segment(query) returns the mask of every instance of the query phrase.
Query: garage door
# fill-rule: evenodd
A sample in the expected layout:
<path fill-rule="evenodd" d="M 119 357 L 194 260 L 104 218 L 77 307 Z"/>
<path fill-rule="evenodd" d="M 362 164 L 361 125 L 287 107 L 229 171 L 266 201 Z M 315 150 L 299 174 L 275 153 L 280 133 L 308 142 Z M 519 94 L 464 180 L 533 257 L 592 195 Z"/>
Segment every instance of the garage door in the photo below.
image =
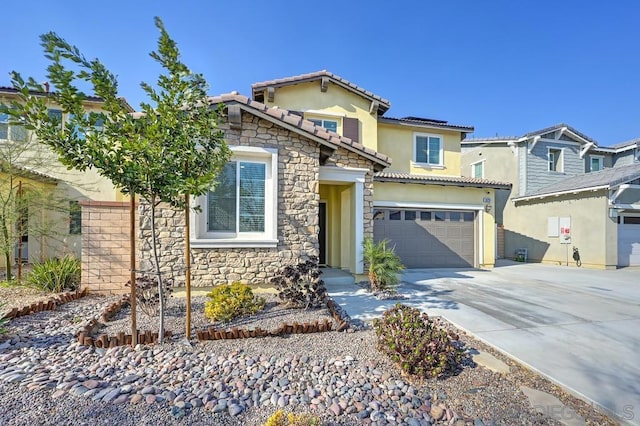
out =
<path fill-rule="evenodd" d="M 640 217 L 622 216 L 619 217 L 618 232 L 618 266 L 640 266 Z"/>
<path fill-rule="evenodd" d="M 395 252 L 400 257 L 407 268 L 450 267 L 468 267 L 474 265 L 474 225 L 475 213 L 470 211 L 414 210 L 410 209 L 376 209 L 374 215 L 374 240 L 379 241 L 385 239 L 391 240 L 391 247 L 395 246 Z"/>

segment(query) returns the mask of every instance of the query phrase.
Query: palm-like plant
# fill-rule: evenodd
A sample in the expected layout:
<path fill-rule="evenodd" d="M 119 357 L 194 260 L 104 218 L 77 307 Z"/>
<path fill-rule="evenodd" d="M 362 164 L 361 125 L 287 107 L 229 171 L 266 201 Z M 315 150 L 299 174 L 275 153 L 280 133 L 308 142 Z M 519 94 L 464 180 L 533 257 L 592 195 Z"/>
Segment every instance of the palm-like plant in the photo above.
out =
<path fill-rule="evenodd" d="M 405 268 L 400 259 L 395 253 L 393 249 L 386 246 L 390 242 L 386 239 L 377 243 L 371 238 L 366 238 L 363 242 L 363 259 L 368 268 L 368 275 L 371 285 L 372 291 L 383 291 L 396 288 L 395 287 L 399 282 L 398 274 L 402 272 Z"/>

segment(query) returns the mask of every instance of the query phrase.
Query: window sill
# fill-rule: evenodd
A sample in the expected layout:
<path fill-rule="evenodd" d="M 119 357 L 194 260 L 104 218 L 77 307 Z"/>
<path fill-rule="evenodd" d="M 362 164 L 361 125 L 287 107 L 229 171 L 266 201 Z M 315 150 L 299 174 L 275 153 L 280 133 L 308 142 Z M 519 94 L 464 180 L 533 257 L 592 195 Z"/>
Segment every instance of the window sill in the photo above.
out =
<path fill-rule="evenodd" d="M 227 239 L 191 239 L 191 248 L 273 248 L 277 247 L 278 241 L 277 239 L 273 240 L 268 239 L 260 240 L 249 240 Z"/>
<path fill-rule="evenodd" d="M 411 166 L 418 168 L 431 169 L 445 169 L 445 166 L 441 164 L 420 163 L 419 163 L 411 161 Z"/>

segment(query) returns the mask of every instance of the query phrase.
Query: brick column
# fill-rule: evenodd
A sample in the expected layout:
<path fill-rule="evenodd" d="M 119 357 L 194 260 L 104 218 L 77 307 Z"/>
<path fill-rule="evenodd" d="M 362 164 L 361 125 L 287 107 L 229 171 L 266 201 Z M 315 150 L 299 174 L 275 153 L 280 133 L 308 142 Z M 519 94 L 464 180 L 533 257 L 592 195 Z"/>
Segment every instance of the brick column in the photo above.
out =
<path fill-rule="evenodd" d="M 95 201 L 84 201 L 80 203 L 82 207 L 82 271 L 81 282 L 83 287 L 88 287 L 90 292 L 105 294 L 119 294 L 128 292 L 128 288 L 124 286 L 130 278 L 130 243 L 129 202 Z M 138 214 L 136 210 L 136 225 L 138 225 Z"/>

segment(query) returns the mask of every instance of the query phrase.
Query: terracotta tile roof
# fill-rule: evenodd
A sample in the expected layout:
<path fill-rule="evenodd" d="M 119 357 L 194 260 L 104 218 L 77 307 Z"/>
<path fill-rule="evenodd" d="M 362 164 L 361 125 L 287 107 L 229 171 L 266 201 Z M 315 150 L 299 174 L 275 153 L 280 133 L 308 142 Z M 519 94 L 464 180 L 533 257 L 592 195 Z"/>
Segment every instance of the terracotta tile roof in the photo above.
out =
<path fill-rule="evenodd" d="M 10 167 L 13 167 L 15 175 L 34 180 L 46 183 L 55 184 L 59 183 L 59 179 L 44 173 L 40 172 L 27 168 L 14 165 Z M 0 163 L 0 171 L 4 171 L 7 167 Z"/>
<path fill-rule="evenodd" d="M 638 179 L 640 179 L 640 163 L 633 163 L 635 164 L 610 168 L 606 168 L 596 172 L 591 172 L 569 177 L 553 184 L 542 188 L 532 193 L 519 197 L 514 198 L 514 200 L 521 200 L 535 198 L 542 198 L 562 193 L 568 193 L 588 191 L 600 188 L 609 188 Z"/>
<path fill-rule="evenodd" d="M 18 90 L 12 87 L 0 86 L 0 94 L 4 93 L 7 94 L 17 94 Z M 119 97 L 120 100 L 126 109 L 130 112 L 134 112 L 135 110 L 126 100 L 124 97 Z M 88 102 L 103 103 L 103 99 L 99 97 L 86 95 L 86 99 Z M 46 96 L 51 94 L 55 94 L 55 92 L 48 92 L 30 91 L 31 94 L 37 96 Z"/>
<path fill-rule="evenodd" d="M 480 179 L 467 177 L 432 175 L 421 175 L 390 171 L 384 171 L 374 174 L 374 181 L 387 182 L 410 183 L 418 183 L 439 185 L 471 187 L 502 189 L 507 189 L 511 188 L 512 184 L 508 183 L 484 179 Z"/>
<path fill-rule="evenodd" d="M 391 163 L 391 158 L 350 139 L 329 131 L 322 127 L 318 126 L 296 114 L 280 108 L 271 108 L 259 102 L 242 95 L 232 93 L 208 98 L 211 104 L 230 104 L 234 103 L 239 104 L 247 111 L 261 113 L 281 122 L 294 127 L 306 136 L 318 139 L 325 144 L 334 148 L 339 146 L 370 159 L 384 167 L 388 167 Z"/>
<path fill-rule="evenodd" d="M 421 127 L 439 128 L 446 129 L 457 130 L 465 132 L 473 132 L 475 127 L 471 126 L 451 124 L 443 120 L 439 120 L 415 117 L 391 118 L 393 117 L 380 117 L 378 122 L 398 123 Z"/>
<path fill-rule="evenodd" d="M 329 78 L 332 82 L 366 98 L 376 101 L 380 103 L 379 114 L 381 115 L 392 106 L 389 101 L 349 81 L 326 70 L 323 70 L 315 72 L 260 82 L 252 84 L 252 95 L 255 99 L 258 94 L 268 87 L 277 87 L 302 83 L 319 80 L 325 77 Z"/>

